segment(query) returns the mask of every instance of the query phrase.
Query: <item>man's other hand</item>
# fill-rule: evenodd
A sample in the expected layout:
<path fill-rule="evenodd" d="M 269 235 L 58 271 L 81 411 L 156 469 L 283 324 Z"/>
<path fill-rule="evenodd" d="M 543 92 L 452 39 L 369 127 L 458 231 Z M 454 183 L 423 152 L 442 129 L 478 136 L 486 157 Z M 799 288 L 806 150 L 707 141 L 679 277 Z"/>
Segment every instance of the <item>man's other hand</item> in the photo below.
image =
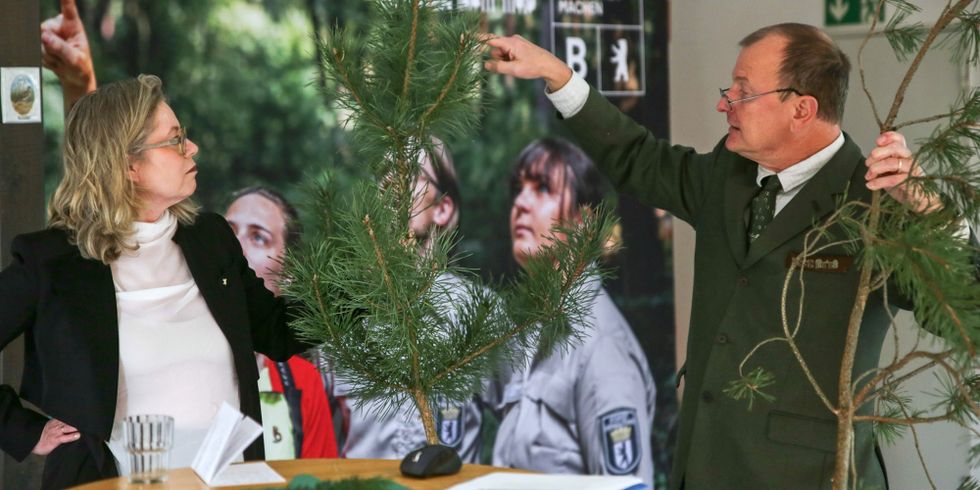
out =
<path fill-rule="evenodd" d="M 941 204 L 937 196 L 927 194 L 914 181 L 910 181 L 908 177 L 919 177 L 924 175 L 922 168 L 912 159 L 912 152 L 908 149 L 905 138 L 902 134 L 895 132 L 887 132 L 881 134 L 876 141 L 876 146 L 868 156 L 865 163 L 868 168 L 865 176 L 868 188 L 872 190 L 885 190 L 893 198 L 919 212 L 929 212 L 937 209 Z"/>
<path fill-rule="evenodd" d="M 83 95 L 96 89 L 97 84 L 88 40 L 74 0 L 61 0 L 61 14 L 46 20 L 40 25 L 42 46 L 42 65 L 56 73 L 63 87 L 67 108 Z"/>

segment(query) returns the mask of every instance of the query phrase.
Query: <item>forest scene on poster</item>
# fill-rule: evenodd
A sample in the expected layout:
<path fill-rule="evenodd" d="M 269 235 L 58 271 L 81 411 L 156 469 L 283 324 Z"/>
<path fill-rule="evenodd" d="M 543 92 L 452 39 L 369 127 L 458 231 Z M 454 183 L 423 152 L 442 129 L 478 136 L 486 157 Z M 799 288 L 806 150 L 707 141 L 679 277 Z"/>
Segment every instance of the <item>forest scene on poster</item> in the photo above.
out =
<path fill-rule="evenodd" d="M 331 89 L 317 62 L 315 39 L 333 25 L 355 30 L 367 24 L 369 3 L 363 0 L 170 0 L 77 0 L 85 24 L 100 85 L 144 73 L 161 76 L 169 102 L 199 149 L 196 200 L 207 210 L 224 212 L 235 190 L 254 185 L 272 186 L 301 208 L 301 219 L 310 219 L 302 204 L 307 199 L 305 185 L 328 174 L 341 183 L 363 178 L 367 170 L 360 163 L 345 126 L 346 114 L 332 103 Z M 543 84 L 487 75 L 481 91 L 479 132 L 468 140 L 446 140 L 459 174 L 462 201 L 457 250 L 462 264 L 495 283 L 514 275 L 518 268 L 511 255 L 509 216 L 512 201 L 511 168 L 520 151 L 536 138 L 564 135 L 553 108 L 543 96 Z M 596 43 L 584 47 L 588 56 L 599 56 L 591 46 L 607 51 L 595 65 L 609 89 L 622 92 L 610 100 L 659 136 L 667 137 L 665 1 L 655 0 L 620 2 L 607 13 L 628 26 L 595 36 L 583 24 L 601 13 L 559 12 L 553 0 L 457 0 L 457 7 L 481 11 L 481 28 L 500 35 L 519 34 L 564 55 L 554 41 L 574 38 Z M 605 285 L 643 346 L 656 382 L 657 402 L 652 448 L 658 487 L 664 487 L 669 470 L 676 409 L 671 216 L 610 193 L 621 222 L 616 234 L 624 247 L 607 261 L 615 276 Z M 43 82 L 45 193 L 50 196 L 61 176 L 62 96 L 56 77 L 44 69 Z M 58 2 L 42 2 L 41 18 L 58 15 Z"/>

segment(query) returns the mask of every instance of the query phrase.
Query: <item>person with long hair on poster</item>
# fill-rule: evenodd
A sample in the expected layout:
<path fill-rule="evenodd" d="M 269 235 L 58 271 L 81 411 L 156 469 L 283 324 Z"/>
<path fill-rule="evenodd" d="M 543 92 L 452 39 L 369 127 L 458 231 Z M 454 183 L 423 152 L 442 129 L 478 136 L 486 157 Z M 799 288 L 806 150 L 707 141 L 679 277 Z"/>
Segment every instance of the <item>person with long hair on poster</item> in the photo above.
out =
<path fill-rule="evenodd" d="M 582 338 L 563 351 L 559 350 L 546 357 L 530 356 L 526 367 L 515 371 L 502 390 L 500 408 L 503 415 L 493 452 L 493 464 L 553 473 L 636 475 L 653 488 L 653 466 L 651 431 L 655 410 L 656 390 L 646 357 L 630 327 L 601 284 L 594 283 L 595 297 L 590 316 L 590 328 L 582 326 Z M 565 140 L 547 138 L 531 142 L 517 158 L 511 176 L 513 199 L 510 218 L 513 257 L 521 266 L 550 242 L 563 239 L 563 235 L 554 233 L 555 226 L 572 224 L 602 200 L 601 177 L 587 156 L 577 147 Z"/>

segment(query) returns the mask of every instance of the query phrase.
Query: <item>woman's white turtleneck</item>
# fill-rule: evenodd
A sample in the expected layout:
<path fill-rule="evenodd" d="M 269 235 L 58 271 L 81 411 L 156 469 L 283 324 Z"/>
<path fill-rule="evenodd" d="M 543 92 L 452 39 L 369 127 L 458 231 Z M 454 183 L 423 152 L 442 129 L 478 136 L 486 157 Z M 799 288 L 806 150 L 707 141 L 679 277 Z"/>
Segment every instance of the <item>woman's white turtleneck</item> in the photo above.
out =
<path fill-rule="evenodd" d="M 155 222 L 136 222 L 131 240 L 139 246 L 137 250 L 125 252 L 111 264 L 117 304 L 119 339 L 119 383 L 113 435 L 109 444 L 120 466 L 121 475 L 129 472 L 118 425 L 121 419 L 129 415 L 148 414 L 172 415 L 175 420 L 175 438 L 170 461 L 170 467 L 190 466 L 195 453 L 221 403 L 226 402 L 239 410 L 238 385 L 230 346 L 210 312 L 191 274 L 181 250 L 172 239 L 177 229 L 177 221 L 169 211 Z"/>

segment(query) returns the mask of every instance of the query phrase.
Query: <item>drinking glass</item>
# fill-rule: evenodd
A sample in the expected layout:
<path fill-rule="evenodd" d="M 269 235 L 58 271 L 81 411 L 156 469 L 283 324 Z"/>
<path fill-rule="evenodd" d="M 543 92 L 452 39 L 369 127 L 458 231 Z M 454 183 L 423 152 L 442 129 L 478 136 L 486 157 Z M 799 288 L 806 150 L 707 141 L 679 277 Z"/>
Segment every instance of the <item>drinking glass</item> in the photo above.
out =
<path fill-rule="evenodd" d="M 169 452 L 173 444 L 174 421 L 173 417 L 166 415 L 135 415 L 127 417 L 123 420 L 124 446 L 129 456 L 131 472 L 128 479 L 132 483 L 156 483 L 165 481 L 169 464 Z"/>

